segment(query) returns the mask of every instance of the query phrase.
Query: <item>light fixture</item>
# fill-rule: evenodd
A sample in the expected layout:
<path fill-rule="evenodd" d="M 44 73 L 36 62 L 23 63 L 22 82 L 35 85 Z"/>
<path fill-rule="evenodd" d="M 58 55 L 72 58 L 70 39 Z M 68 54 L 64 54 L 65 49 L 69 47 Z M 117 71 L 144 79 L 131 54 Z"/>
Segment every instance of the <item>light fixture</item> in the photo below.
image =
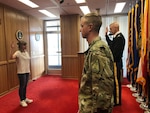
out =
<path fill-rule="evenodd" d="M 57 17 L 55 15 L 46 10 L 40 10 L 38 11 L 44 14 L 49 17 Z"/>
<path fill-rule="evenodd" d="M 32 8 L 35 8 L 40 7 L 38 5 L 29 0 L 18 0 L 18 1 L 23 3 L 28 6 Z"/>
<path fill-rule="evenodd" d="M 88 7 L 89 6 L 80 6 L 81 11 L 85 14 L 90 13 L 90 11 Z"/>
<path fill-rule="evenodd" d="M 122 12 L 123 9 L 126 3 L 127 2 L 119 2 L 121 3 L 116 3 L 116 4 L 115 8 L 114 13 L 118 13 Z"/>
<path fill-rule="evenodd" d="M 83 0 L 74 0 L 77 1 L 75 2 L 79 4 L 80 3 L 85 3 L 87 1 Z"/>

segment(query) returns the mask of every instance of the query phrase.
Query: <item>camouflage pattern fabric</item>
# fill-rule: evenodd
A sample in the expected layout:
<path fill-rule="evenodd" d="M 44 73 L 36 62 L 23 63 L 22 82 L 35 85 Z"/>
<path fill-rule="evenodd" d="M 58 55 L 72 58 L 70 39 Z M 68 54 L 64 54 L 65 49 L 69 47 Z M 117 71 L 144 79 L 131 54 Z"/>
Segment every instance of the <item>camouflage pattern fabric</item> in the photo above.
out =
<path fill-rule="evenodd" d="M 101 40 L 100 37 L 97 37 L 89 46 L 88 50 L 83 54 L 85 54 L 84 65 L 81 81 L 80 85 L 79 94 L 79 113 L 93 113 L 97 111 L 97 108 L 104 110 L 109 110 L 111 112 L 113 104 L 112 100 L 114 87 L 114 73 L 113 56 L 110 49 L 109 48 L 106 43 Z"/>

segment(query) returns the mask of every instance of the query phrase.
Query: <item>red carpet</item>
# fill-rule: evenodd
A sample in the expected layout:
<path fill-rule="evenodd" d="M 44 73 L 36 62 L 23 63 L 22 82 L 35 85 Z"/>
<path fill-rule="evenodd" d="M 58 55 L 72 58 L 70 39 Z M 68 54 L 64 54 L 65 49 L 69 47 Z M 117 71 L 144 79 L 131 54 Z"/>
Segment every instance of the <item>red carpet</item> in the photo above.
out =
<path fill-rule="evenodd" d="M 44 76 L 40 78 L 33 82 L 31 82 L 29 83 L 27 93 L 28 97 L 33 99 L 34 101 L 33 103 L 29 104 L 30 105 L 26 108 L 22 108 L 19 104 L 18 89 L 16 89 L 8 94 L 0 98 L 0 113 L 77 113 L 78 107 L 78 81 L 76 80 L 65 79 L 61 79 L 60 76 L 52 76 L 48 75 L 50 76 Z M 144 113 L 144 112 L 140 107 L 139 109 L 139 104 L 136 102 L 134 97 L 132 97 L 132 94 L 128 87 L 123 87 L 126 85 L 123 85 L 122 92 L 122 106 L 118 106 L 114 108 L 113 113 Z M 125 81 L 122 83 L 126 84 L 129 82 Z"/>
<path fill-rule="evenodd" d="M 134 92 L 130 91 L 131 90 L 127 87 L 126 86 L 127 84 L 131 84 L 130 83 L 126 78 L 123 78 L 122 85 L 122 104 L 123 105 L 114 107 L 113 112 L 114 113 L 144 113 L 144 111 L 139 107 L 139 103 L 136 102 L 136 98 L 132 96 L 132 93 Z"/>
<path fill-rule="evenodd" d="M 76 80 L 61 79 L 59 76 L 44 76 L 33 82 L 31 82 L 29 83 L 27 93 L 29 98 L 31 98 L 35 101 L 33 103 L 29 104 L 30 105 L 26 108 L 22 108 L 19 104 L 18 89 L 8 94 L 1 98 L 0 99 L 0 113 L 77 113 L 78 107 L 78 101 L 77 103 L 78 97 L 78 81 Z"/>
<path fill-rule="evenodd" d="M 144 113 L 144 111 L 139 107 L 139 103 L 136 102 L 136 98 L 132 96 L 132 94 L 129 88 L 125 87 L 122 87 L 122 104 L 123 105 L 114 107 L 113 112 L 114 113 Z"/>

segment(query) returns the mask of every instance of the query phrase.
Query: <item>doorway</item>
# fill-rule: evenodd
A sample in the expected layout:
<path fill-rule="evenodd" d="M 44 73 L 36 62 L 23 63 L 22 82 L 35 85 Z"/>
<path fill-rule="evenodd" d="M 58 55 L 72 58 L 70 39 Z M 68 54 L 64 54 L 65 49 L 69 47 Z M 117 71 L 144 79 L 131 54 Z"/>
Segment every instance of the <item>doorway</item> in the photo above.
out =
<path fill-rule="evenodd" d="M 60 27 L 60 20 L 50 20 L 45 22 L 46 28 L 47 45 L 48 59 L 48 73 L 51 74 L 61 74 L 61 63 L 62 65 L 61 61 L 62 63 L 61 56 L 61 42 Z"/>

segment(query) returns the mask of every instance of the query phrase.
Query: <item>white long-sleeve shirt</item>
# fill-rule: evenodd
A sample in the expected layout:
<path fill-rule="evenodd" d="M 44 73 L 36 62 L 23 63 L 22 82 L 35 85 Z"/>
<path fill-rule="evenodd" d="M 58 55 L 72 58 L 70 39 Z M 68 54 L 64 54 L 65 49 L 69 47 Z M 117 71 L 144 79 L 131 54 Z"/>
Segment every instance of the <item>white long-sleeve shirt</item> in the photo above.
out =
<path fill-rule="evenodd" d="M 16 58 L 17 60 L 17 73 L 20 74 L 26 73 L 30 73 L 30 57 L 27 51 L 23 52 L 22 52 L 18 50 L 19 51 L 17 51 L 13 54 L 13 58 Z"/>

